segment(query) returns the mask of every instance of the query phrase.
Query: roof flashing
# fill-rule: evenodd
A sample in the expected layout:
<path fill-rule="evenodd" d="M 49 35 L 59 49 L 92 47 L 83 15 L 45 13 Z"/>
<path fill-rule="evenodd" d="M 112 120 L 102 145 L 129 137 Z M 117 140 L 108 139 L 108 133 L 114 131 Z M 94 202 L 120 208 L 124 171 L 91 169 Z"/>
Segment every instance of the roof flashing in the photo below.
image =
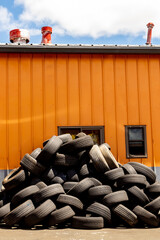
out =
<path fill-rule="evenodd" d="M 160 54 L 160 45 L 113 45 L 97 44 L 93 45 L 85 44 L 53 44 L 49 45 L 43 44 L 34 44 L 12 43 L 0 43 L 0 53 L 77 53 L 81 54 L 85 53 L 92 54 L 122 54 Z"/>

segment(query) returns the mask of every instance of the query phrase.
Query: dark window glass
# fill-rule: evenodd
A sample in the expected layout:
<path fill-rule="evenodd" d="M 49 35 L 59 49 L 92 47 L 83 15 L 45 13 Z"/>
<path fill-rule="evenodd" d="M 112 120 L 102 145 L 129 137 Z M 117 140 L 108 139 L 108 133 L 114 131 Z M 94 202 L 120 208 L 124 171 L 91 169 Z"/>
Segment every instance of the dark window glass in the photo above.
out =
<path fill-rule="evenodd" d="M 147 151 L 146 134 L 146 126 L 125 126 L 126 142 L 126 154 L 127 158 L 140 158 L 147 157 Z"/>

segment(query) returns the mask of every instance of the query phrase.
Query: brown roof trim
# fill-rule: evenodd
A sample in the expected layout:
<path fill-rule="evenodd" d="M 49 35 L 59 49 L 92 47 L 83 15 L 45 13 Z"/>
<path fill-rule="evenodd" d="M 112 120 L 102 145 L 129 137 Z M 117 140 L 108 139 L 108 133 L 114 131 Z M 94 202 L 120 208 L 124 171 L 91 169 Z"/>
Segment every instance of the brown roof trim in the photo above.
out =
<path fill-rule="evenodd" d="M 115 45 L 111 46 L 107 45 L 60 45 L 32 45 L 22 45 L 4 44 L 0 44 L 0 53 L 58 53 L 87 54 L 160 54 L 160 46 L 137 46 L 133 46 L 125 45 L 127 46 Z"/>

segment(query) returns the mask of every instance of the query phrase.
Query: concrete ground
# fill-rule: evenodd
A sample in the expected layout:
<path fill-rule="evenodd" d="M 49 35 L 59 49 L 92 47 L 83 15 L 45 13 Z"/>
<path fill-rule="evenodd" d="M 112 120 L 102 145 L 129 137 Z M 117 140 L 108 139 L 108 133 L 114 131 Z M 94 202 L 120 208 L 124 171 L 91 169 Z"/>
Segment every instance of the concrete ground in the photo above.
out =
<path fill-rule="evenodd" d="M 0 229 L 0 240 L 53 240 L 106 240 L 156 240 L 160 238 L 160 228 L 144 229 L 122 229 L 124 228 L 116 229 L 112 229 L 106 228 L 99 230 L 86 230 L 68 229 L 70 228 L 64 229 L 41 229 L 29 230 L 11 229 L 7 229 L 3 228 L 5 229 Z"/>

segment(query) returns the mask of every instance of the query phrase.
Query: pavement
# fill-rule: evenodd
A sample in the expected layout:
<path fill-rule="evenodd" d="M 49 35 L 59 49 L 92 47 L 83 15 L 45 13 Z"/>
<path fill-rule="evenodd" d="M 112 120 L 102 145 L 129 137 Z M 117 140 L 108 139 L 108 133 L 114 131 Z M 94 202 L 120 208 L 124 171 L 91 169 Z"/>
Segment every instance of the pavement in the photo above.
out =
<path fill-rule="evenodd" d="M 106 240 L 158 240 L 160 237 L 160 228 L 141 229 L 137 229 L 115 228 L 117 229 L 106 228 L 98 230 L 84 230 L 65 228 L 67 229 L 35 229 L 31 230 L 11 229 L 1 228 L 0 231 L 0 240 L 53 240 Z"/>

